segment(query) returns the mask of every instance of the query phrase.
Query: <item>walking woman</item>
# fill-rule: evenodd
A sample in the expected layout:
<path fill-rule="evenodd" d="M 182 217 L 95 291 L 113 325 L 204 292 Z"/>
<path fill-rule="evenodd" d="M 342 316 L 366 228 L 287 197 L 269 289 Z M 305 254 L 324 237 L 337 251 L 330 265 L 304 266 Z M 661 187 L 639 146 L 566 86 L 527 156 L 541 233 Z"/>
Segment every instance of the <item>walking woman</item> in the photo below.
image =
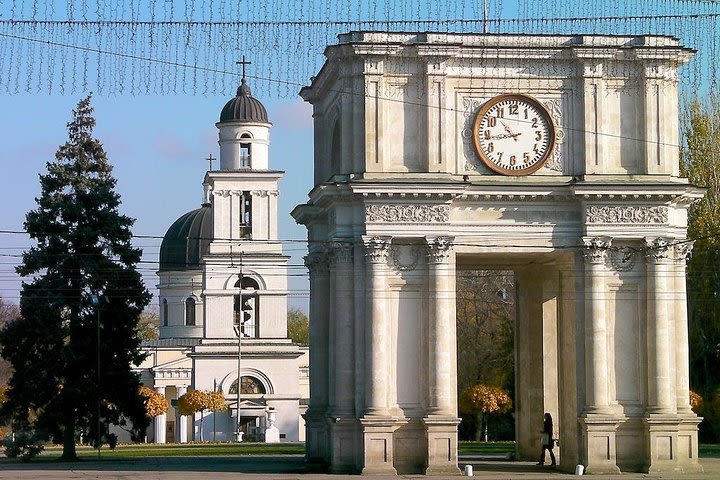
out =
<path fill-rule="evenodd" d="M 549 452 L 551 460 L 551 466 L 556 466 L 556 459 L 553 450 L 554 446 L 553 433 L 553 423 L 551 413 L 545 413 L 544 418 L 542 434 L 542 448 L 539 461 L 537 465 L 544 465 L 545 455 L 546 450 Z"/>

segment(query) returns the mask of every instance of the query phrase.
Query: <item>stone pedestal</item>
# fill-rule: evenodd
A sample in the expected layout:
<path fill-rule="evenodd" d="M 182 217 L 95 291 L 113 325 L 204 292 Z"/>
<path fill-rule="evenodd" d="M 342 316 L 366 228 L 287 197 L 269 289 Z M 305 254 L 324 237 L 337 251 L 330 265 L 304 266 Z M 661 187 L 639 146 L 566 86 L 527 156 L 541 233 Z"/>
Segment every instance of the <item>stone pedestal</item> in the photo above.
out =
<path fill-rule="evenodd" d="M 616 451 L 616 433 L 619 423 L 617 419 L 609 415 L 595 414 L 585 414 L 581 418 L 583 428 L 584 446 L 586 458 L 586 463 L 585 474 L 619 474 L 621 469 L 617 466 Z"/>
<path fill-rule="evenodd" d="M 328 452 L 327 428 L 324 415 L 313 411 L 309 409 L 304 415 L 306 432 L 306 461 L 310 463 L 325 463 L 329 461 Z"/>
<path fill-rule="evenodd" d="M 425 470 L 425 475 L 460 475 L 460 470 L 458 467 L 458 457 L 457 428 L 460 421 L 458 418 L 433 416 L 423 418 L 427 434 L 427 466 Z"/>
<path fill-rule="evenodd" d="M 363 468 L 361 473 L 364 475 L 396 475 L 397 472 L 393 465 L 394 451 L 393 433 L 406 422 L 393 417 L 367 416 L 360 419 L 363 429 Z"/>
<path fill-rule="evenodd" d="M 651 474 L 684 473 L 702 472 L 702 467 L 698 464 L 697 451 L 697 425 L 700 419 L 696 416 L 694 419 L 681 417 L 676 415 L 650 414 L 644 420 L 647 431 L 647 441 L 648 463 L 646 471 Z"/>
<path fill-rule="evenodd" d="M 327 426 L 330 439 L 331 437 L 330 454 L 330 473 L 357 473 L 355 456 L 356 448 L 357 420 L 353 418 L 337 417 L 327 418 Z"/>

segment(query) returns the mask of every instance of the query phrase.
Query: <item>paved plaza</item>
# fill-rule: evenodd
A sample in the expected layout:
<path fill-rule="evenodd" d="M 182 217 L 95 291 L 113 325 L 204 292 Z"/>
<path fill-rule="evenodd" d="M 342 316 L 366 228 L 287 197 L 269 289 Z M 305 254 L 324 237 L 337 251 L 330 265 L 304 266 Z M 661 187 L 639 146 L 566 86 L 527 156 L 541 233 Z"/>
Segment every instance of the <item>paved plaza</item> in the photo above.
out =
<path fill-rule="evenodd" d="M 89 460 L 73 463 L 60 463 L 44 460 L 27 463 L 0 459 L 0 479 L 111 479 L 134 480 L 196 480 L 204 477 L 208 480 L 233 478 L 246 480 L 261 479 L 322 479 L 351 478 L 351 475 L 333 475 L 309 471 L 302 455 L 275 456 L 193 457 L 137 457 L 125 459 Z M 475 478 L 492 479 L 520 479 L 575 478 L 575 476 L 535 465 L 530 462 L 519 462 L 476 460 L 470 456 L 460 458 L 460 465 L 473 465 Z M 659 478 L 676 479 L 720 479 L 720 459 L 700 459 L 706 473 L 687 475 L 666 475 L 630 474 L 591 476 L 592 479 L 621 479 L 626 480 Z M 433 479 L 448 478 L 441 476 L 402 475 L 398 476 L 374 476 L 369 478 L 386 479 L 411 478 Z"/>

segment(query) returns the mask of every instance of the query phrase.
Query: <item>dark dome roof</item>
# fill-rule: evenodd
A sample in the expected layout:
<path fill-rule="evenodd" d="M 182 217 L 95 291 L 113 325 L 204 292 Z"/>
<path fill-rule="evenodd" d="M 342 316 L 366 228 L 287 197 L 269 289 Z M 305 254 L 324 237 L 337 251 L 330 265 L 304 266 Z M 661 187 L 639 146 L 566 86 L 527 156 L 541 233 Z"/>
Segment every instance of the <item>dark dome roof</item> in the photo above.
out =
<path fill-rule="evenodd" d="M 164 236 L 160 250 L 159 271 L 199 269 L 200 265 L 200 259 L 206 251 L 212 236 L 212 211 L 210 205 L 206 204 L 200 208 L 184 214 L 173 223 Z"/>
<path fill-rule="evenodd" d="M 266 109 L 261 102 L 252 96 L 250 89 L 243 77 L 240 87 L 238 87 L 237 94 L 234 98 L 227 102 L 222 111 L 220 117 L 220 122 L 227 122 L 240 121 L 269 123 Z"/>

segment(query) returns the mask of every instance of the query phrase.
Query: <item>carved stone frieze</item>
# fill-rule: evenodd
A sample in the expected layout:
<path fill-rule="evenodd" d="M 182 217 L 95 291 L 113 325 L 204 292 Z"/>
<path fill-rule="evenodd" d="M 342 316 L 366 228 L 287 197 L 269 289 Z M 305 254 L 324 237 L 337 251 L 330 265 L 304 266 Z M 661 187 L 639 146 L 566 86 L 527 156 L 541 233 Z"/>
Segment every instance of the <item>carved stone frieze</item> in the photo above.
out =
<path fill-rule="evenodd" d="M 603 236 L 601 237 L 584 237 L 582 240 L 583 253 L 587 261 L 594 264 L 605 263 L 608 253 L 610 250 L 612 242 L 612 238 Z"/>
<path fill-rule="evenodd" d="M 454 237 L 442 236 L 428 240 L 428 259 L 430 263 L 444 263 L 448 261 L 452 250 Z"/>
<path fill-rule="evenodd" d="M 439 205 L 414 204 L 410 205 L 365 205 L 365 218 L 367 223 L 445 223 L 449 221 L 450 208 L 449 205 Z"/>
<path fill-rule="evenodd" d="M 597 206 L 592 205 L 586 209 L 586 223 L 589 224 L 664 224 L 668 222 L 668 208 L 664 206 L 613 206 L 615 205 Z"/>
<path fill-rule="evenodd" d="M 368 262 L 375 263 L 385 263 L 387 262 L 391 244 L 391 237 L 383 237 L 375 236 L 365 239 L 364 238 L 365 255 Z"/>

